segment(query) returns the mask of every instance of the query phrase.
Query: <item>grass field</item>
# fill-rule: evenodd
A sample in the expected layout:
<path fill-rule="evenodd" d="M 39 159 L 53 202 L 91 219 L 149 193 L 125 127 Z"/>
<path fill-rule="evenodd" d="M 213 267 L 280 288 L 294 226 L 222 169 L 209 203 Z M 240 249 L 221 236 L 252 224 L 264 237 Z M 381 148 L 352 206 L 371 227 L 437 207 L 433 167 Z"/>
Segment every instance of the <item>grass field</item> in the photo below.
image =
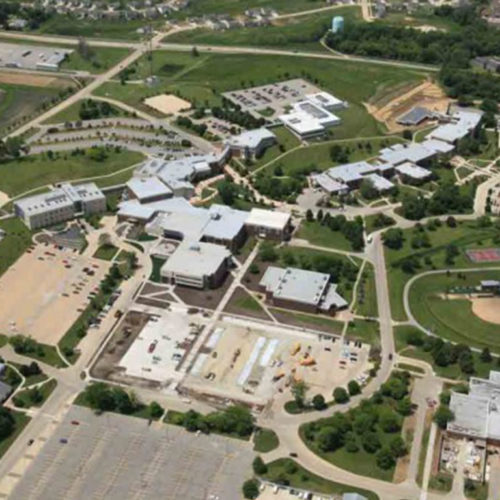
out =
<path fill-rule="evenodd" d="M 472 304 L 468 299 L 447 300 L 440 297 L 449 287 L 462 286 L 477 286 L 481 280 L 491 279 L 496 280 L 500 279 L 500 271 L 485 271 L 464 273 L 465 279 L 460 279 L 454 273 L 449 276 L 445 273 L 425 276 L 414 282 L 410 290 L 409 298 L 411 311 L 420 325 L 430 330 L 434 333 L 444 338 L 457 343 L 462 343 L 480 348 L 489 347 L 492 351 L 500 353 L 500 326 L 482 320 L 472 312 Z"/>
<path fill-rule="evenodd" d="M 138 28 L 142 28 L 151 23 L 156 27 L 164 25 L 164 20 L 146 21 L 141 19 L 124 21 L 120 20 L 113 21 L 101 19 L 98 22 L 90 19 L 77 19 L 73 17 L 61 15 L 54 15 L 38 29 L 38 33 L 43 34 L 51 34 L 65 36 L 91 38 L 111 39 L 134 40 L 140 40 L 144 36 L 136 32 Z"/>
<path fill-rule="evenodd" d="M 360 281 L 358 285 L 355 310 L 356 314 L 363 316 L 372 317 L 378 316 L 378 308 L 376 292 L 375 278 L 373 266 L 370 262 L 366 262 Z"/>
<path fill-rule="evenodd" d="M 24 85 L 0 83 L 0 130 L 3 130 L 10 126 L 16 125 L 22 117 L 33 115 L 44 106 L 48 106 L 51 101 L 56 98 L 60 89 L 52 87 L 40 87 Z"/>
<path fill-rule="evenodd" d="M 221 104 L 220 94 L 225 91 L 274 82 L 295 77 L 304 77 L 340 98 L 349 102 L 349 108 L 338 113 L 344 122 L 333 131 L 334 138 L 379 136 L 384 129 L 367 113 L 362 103 L 367 101 L 375 92 L 381 92 L 403 82 L 419 81 L 425 77 L 425 73 L 413 70 L 388 68 L 378 65 L 367 64 L 362 66 L 363 78 L 359 78 L 360 70 L 359 64 L 334 60 L 322 60 L 289 56 L 213 54 L 204 53 L 197 57 L 185 52 L 155 51 L 152 60 L 153 72 L 160 78 L 162 91 L 176 94 L 188 100 L 194 105 L 206 105 L 211 106 Z M 95 90 L 96 95 L 113 97 L 134 106 L 141 106 L 144 98 L 157 94 L 159 90 L 132 84 L 123 85 L 119 83 L 109 82 Z M 149 74 L 150 62 L 147 57 L 143 57 L 134 65 L 135 71 L 129 78 L 134 79 L 143 78 Z"/>
<path fill-rule="evenodd" d="M 19 218 L 12 218 L 10 219 L 0 220 L 0 229 L 6 233 L 5 237 L 0 242 L 0 277 L 26 250 L 31 244 L 32 233 Z"/>
<path fill-rule="evenodd" d="M 345 251 L 351 251 L 352 249 L 351 244 L 340 231 L 333 231 L 328 227 L 323 225 L 316 221 L 309 222 L 304 220 L 301 224 L 299 230 L 296 234 L 297 238 L 308 240 L 310 244 Z"/>
<path fill-rule="evenodd" d="M 83 155 L 74 155 L 63 153 L 59 154 L 51 160 L 46 154 L 28 156 L 0 164 L 0 190 L 12 196 L 17 195 L 32 189 L 49 184 L 76 179 L 89 178 L 111 174 L 140 162 L 144 158 L 140 153 L 122 150 L 122 151 L 109 150 L 104 161 L 95 160 L 89 150 Z"/>
<path fill-rule="evenodd" d="M 347 337 L 351 339 L 358 340 L 371 345 L 380 345 L 380 337 L 379 326 L 378 322 L 365 320 L 355 319 L 349 323 L 347 331 Z"/>
<path fill-rule="evenodd" d="M 412 275 L 404 272 L 399 266 L 402 260 L 410 256 L 419 258 L 421 267 L 417 272 L 435 269 L 482 267 L 488 266 L 488 264 L 477 264 L 470 262 L 463 251 L 468 248 L 485 248 L 498 246 L 492 240 L 495 230 L 488 228 L 478 228 L 474 222 L 459 222 L 456 228 L 451 228 L 444 224 L 436 231 L 426 230 L 430 243 L 430 248 L 418 249 L 412 248 L 411 241 L 414 229 L 403 230 L 405 240 L 403 246 L 400 250 L 385 249 L 392 316 L 394 320 L 401 321 L 407 320 L 403 305 L 403 293 L 406 282 L 411 279 Z M 446 264 L 446 247 L 451 244 L 456 245 L 460 251 L 453 265 Z M 426 264 L 426 259 L 430 259 L 430 264 Z"/>
<path fill-rule="evenodd" d="M 252 163 L 251 170 L 253 170 L 273 160 L 290 150 L 299 146 L 300 142 L 296 136 L 283 126 L 272 128 L 272 131 L 276 136 L 278 143 L 266 149 L 263 155 Z"/>
<path fill-rule="evenodd" d="M 305 314 L 293 311 L 288 311 L 281 309 L 270 308 L 270 313 L 279 312 L 281 317 L 289 318 L 291 323 L 299 323 L 313 329 L 320 327 L 327 330 L 330 333 L 339 335 L 342 333 L 344 322 L 328 318 L 324 316 Z"/>
<path fill-rule="evenodd" d="M 66 70 L 70 70 L 87 71 L 91 73 L 101 73 L 117 64 L 130 53 L 129 49 L 113 47 L 91 47 L 91 56 L 88 58 L 83 58 L 80 53 L 76 50 L 66 58 L 66 59 L 61 65 L 61 69 Z"/>
<path fill-rule="evenodd" d="M 347 493 L 357 493 L 363 496 L 368 500 L 378 500 L 379 498 L 375 493 L 350 485 L 334 482 L 319 476 L 313 474 L 289 458 L 282 458 L 267 464 L 268 472 L 264 475 L 265 479 L 274 482 L 281 482 L 279 478 L 287 478 L 289 486 L 319 493 L 338 496 Z"/>
<path fill-rule="evenodd" d="M 271 451 L 275 449 L 279 446 L 279 438 L 273 430 L 269 429 L 258 429 L 254 434 L 253 440 L 254 444 L 254 450 L 259 453 L 266 453 Z"/>
<path fill-rule="evenodd" d="M 57 379 L 50 379 L 39 387 L 39 391 L 41 399 L 38 401 L 34 402 L 30 396 L 32 389 L 27 389 L 19 391 L 13 398 L 14 404 L 18 407 L 24 408 L 37 407 L 41 407 L 53 392 L 57 385 Z"/>
<path fill-rule="evenodd" d="M 446 366 L 439 366 L 434 363 L 431 353 L 424 351 L 422 347 L 409 346 L 406 341 L 407 335 L 414 330 L 418 330 L 414 327 L 409 325 L 401 325 L 394 327 L 394 338 L 396 345 L 397 352 L 403 356 L 427 362 L 433 369 L 437 376 L 457 380 L 467 380 L 468 376 L 462 372 L 457 363 Z M 474 375 L 484 378 L 488 378 L 490 371 L 498 369 L 497 363 L 495 359 L 491 362 L 483 362 L 480 358 L 480 353 L 472 352 L 475 370 Z"/>
<path fill-rule="evenodd" d="M 118 251 L 117 247 L 111 244 L 104 244 L 99 247 L 94 254 L 93 257 L 99 259 L 109 261 L 111 261 Z"/>
<path fill-rule="evenodd" d="M 217 31 L 204 28 L 180 32 L 168 37 L 166 41 L 170 43 L 176 43 L 216 45 L 226 45 L 288 48 L 295 48 L 301 50 L 325 50 L 319 41 L 331 26 L 331 19 L 333 15 L 341 15 L 347 20 L 361 18 L 359 6 L 345 6 L 330 11 L 279 20 L 272 25 L 268 26 L 242 28 L 233 30 Z"/>
<path fill-rule="evenodd" d="M 74 103 L 68 107 L 64 109 L 55 115 L 44 121 L 45 124 L 52 124 L 61 123 L 69 121 L 77 121 L 81 120 L 79 112 L 80 112 L 82 101 L 79 101 Z M 113 110 L 113 117 L 117 117 L 124 116 L 124 112 L 120 108 L 110 105 Z"/>

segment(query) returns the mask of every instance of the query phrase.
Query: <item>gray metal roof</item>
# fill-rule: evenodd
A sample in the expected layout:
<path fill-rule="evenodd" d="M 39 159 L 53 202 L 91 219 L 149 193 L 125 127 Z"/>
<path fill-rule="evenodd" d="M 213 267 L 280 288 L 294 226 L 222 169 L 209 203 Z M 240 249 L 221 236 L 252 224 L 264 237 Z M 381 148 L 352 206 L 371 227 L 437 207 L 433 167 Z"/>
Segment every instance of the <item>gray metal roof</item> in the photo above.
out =
<path fill-rule="evenodd" d="M 227 140 L 227 144 L 232 147 L 243 148 L 247 148 L 252 150 L 258 148 L 263 141 L 272 139 L 276 139 L 275 134 L 269 130 L 265 128 L 260 128 L 252 130 L 245 131 L 238 135 L 232 136 Z"/>
<path fill-rule="evenodd" d="M 413 108 L 408 112 L 397 119 L 397 122 L 404 125 L 417 125 L 426 119 L 432 117 L 433 113 L 427 109 L 423 107 L 417 107 L 419 106 Z"/>

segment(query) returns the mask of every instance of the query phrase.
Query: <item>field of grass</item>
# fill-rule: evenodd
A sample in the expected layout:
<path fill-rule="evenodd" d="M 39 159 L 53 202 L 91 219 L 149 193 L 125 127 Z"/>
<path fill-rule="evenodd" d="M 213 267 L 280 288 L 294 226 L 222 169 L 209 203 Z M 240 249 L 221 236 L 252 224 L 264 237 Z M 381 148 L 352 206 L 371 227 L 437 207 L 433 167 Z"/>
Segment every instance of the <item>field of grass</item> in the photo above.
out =
<path fill-rule="evenodd" d="M 81 107 L 82 101 L 79 101 L 74 103 L 68 107 L 64 109 L 55 115 L 44 121 L 44 124 L 52 124 L 63 123 L 69 121 L 77 121 L 81 120 L 79 113 Z M 124 115 L 123 111 L 119 108 L 115 106 L 111 106 L 113 110 L 113 117 L 119 117 Z"/>
<path fill-rule="evenodd" d="M 375 278 L 373 266 L 370 262 L 366 262 L 360 281 L 358 285 L 355 310 L 356 314 L 369 317 L 376 317 L 378 314 L 378 308 L 376 292 Z"/>
<path fill-rule="evenodd" d="M 266 150 L 260 158 L 254 161 L 250 169 L 253 170 L 271 161 L 290 150 L 300 145 L 300 142 L 296 136 L 283 126 L 272 128 L 272 132 L 277 136 L 277 143 Z"/>
<path fill-rule="evenodd" d="M 42 24 L 37 31 L 41 34 L 49 34 L 65 36 L 91 38 L 133 40 L 139 40 L 144 37 L 135 30 L 144 27 L 151 22 L 140 19 L 123 21 L 119 20 L 114 21 L 100 19 L 98 22 L 90 19 L 77 19 L 73 17 L 61 15 L 54 15 L 49 20 Z M 161 20 L 152 21 L 153 26 L 160 26 L 165 22 Z"/>
<path fill-rule="evenodd" d="M 337 496 L 346 493 L 357 493 L 363 496 L 369 500 L 375 500 L 380 499 L 375 493 L 350 485 L 334 482 L 314 474 L 310 472 L 289 458 L 282 458 L 267 464 L 268 471 L 263 477 L 272 482 L 281 482 L 279 478 L 287 478 L 289 486 L 314 492 Z"/>
<path fill-rule="evenodd" d="M 440 295 L 446 292 L 450 287 L 463 286 L 478 286 L 481 280 L 493 279 L 500 280 L 500 271 L 485 271 L 464 273 L 465 279 L 460 279 L 454 272 L 449 276 L 445 273 L 426 276 L 418 279 L 411 287 L 409 296 L 411 312 L 420 325 L 430 330 L 437 335 L 451 341 L 480 348 L 489 347 L 492 351 L 500 353 L 500 345 L 499 326 L 482 320 L 472 312 L 472 304 L 467 298 L 445 300 Z"/>
<path fill-rule="evenodd" d="M 365 320 L 355 319 L 350 322 L 348 326 L 347 333 L 347 337 L 350 339 L 358 340 L 371 345 L 380 345 L 380 337 L 379 326 L 378 322 Z"/>
<path fill-rule="evenodd" d="M 457 363 L 446 366 L 439 366 L 434 363 L 431 353 L 424 351 L 422 347 L 409 346 L 406 341 L 407 335 L 413 331 L 418 329 L 412 326 L 406 325 L 394 326 L 394 336 L 397 352 L 403 356 L 427 362 L 433 369 L 437 376 L 450 379 L 459 380 L 467 380 L 468 376 L 461 371 Z M 480 353 L 475 352 L 471 353 L 473 357 L 475 370 L 474 375 L 483 378 L 488 378 L 490 371 L 498 369 L 497 359 L 494 359 L 490 362 L 485 362 L 480 359 Z"/>
<path fill-rule="evenodd" d="M 234 301 L 234 306 L 246 310 L 254 312 L 263 312 L 263 309 L 259 302 L 252 296 L 246 293 L 238 298 Z"/>
<path fill-rule="evenodd" d="M 50 87 L 40 87 L 15 84 L 0 83 L 0 130 L 4 130 L 11 126 L 14 126 L 20 123 L 20 119 L 24 117 L 32 116 L 42 109 L 43 106 L 48 106 L 53 99 L 57 98 L 60 88 Z M 68 81 L 68 87 L 72 83 Z"/>
<path fill-rule="evenodd" d="M 117 247 L 111 244 L 104 244 L 99 247 L 96 251 L 93 256 L 95 258 L 103 260 L 110 261 L 112 260 L 118 251 Z"/>
<path fill-rule="evenodd" d="M 345 251 L 352 251 L 351 244 L 340 231 L 333 231 L 328 227 L 316 221 L 308 221 L 304 220 L 301 224 L 299 230 L 296 234 L 297 238 L 308 240 L 310 244 Z"/>
<path fill-rule="evenodd" d="M 152 271 L 149 280 L 158 283 L 162 282 L 162 280 L 160 272 L 162 267 L 166 261 L 166 259 L 164 259 L 156 257 L 151 257 L 152 263 Z"/>
<path fill-rule="evenodd" d="M 381 135 L 380 126 L 373 122 L 374 128 L 370 125 L 370 117 L 362 124 L 358 123 L 359 114 L 351 115 L 352 108 L 338 113 L 344 118 L 341 125 L 330 130 L 333 138 L 324 142 L 315 143 L 290 151 L 270 165 L 270 168 L 281 165 L 284 175 L 292 176 L 303 171 L 305 167 L 314 167 L 314 171 L 323 171 L 337 164 L 332 160 L 330 154 L 331 147 L 335 144 L 349 148 L 348 161 L 353 162 L 370 159 L 375 156 L 376 152 L 383 147 L 397 143 L 402 142 L 402 139 L 395 137 L 388 137 L 383 139 L 359 140 L 340 142 L 335 142 L 338 140 L 342 141 L 347 138 L 355 137 L 358 132 L 360 136 L 367 135 Z M 370 144 L 370 148 L 360 148 L 359 145 Z"/>
<path fill-rule="evenodd" d="M 309 326 L 312 330 L 318 327 L 326 328 L 330 333 L 339 335 L 342 333 L 344 322 L 335 320 L 324 316 L 305 314 L 293 311 L 288 311 L 281 309 L 270 308 L 270 312 L 276 311 L 283 317 L 289 317 L 291 323 L 298 322 L 301 324 Z"/>
<path fill-rule="evenodd" d="M 461 268 L 484 267 L 489 265 L 470 262 L 463 250 L 474 248 L 486 248 L 499 246 L 492 241 L 494 231 L 489 228 L 478 228 L 475 222 L 459 222 L 456 228 L 451 228 L 444 224 L 435 231 L 426 230 L 430 241 L 430 248 L 414 249 L 411 245 L 411 241 L 414 229 L 403 230 L 405 239 L 402 249 L 396 250 L 385 248 L 391 308 L 393 319 L 399 321 L 407 320 L 403 305 L 403 293 L 406 282 L 411 279 L 412 275 L 404 272 L 400 267 L 401 261 L 410 256 L 418 257 L 421 267 L 417 272 L 422 272 L 433 269 L 446 269 Z M 446 264 L 446 247 L 451 244 L 455 244 L 461 252 L 456 258 L 453 265 Z M 430 259 L 431 264 L 426 264 L 425 258 Z"/>
<path fill-rule="evenodd" d="M 57 385 L 57 381 L 55 379 L 51 379 L 39 387 L 41 397 L 40 401 L 35 402 L 31 399 L 30 394 L 33 389 L 27 389 L 19 391 L 13 398 L 14 404 L 18 407 L 25 408 L 29 408 L 33 406 L 37 407 L 41 407 L 53 392 Z"/>
<path fill-rule="evenodd" d="M 319 41 L 331 26 L 331 19 L 333 15 L 341 15 L 347 20 L 360 18 L 360 11 L 359 6 L 347 6 L 332 10 L 328 13 L 324 12 L 285 19 L 268 26 L 242 28 L 233 30 L 217 31 L 204 28 L 180 32 L 166 38 L 169 43 L 183 43 L 190 44 L 252 46 L 262 47 L 293 48 L 301 50 L 325 50 Z"/>
<path fill-rule="evenodd" d="M 363 78 L 359 77 L 360 69 L 359 64 L 343 61 L 302 58 L 298 60 L 295 56 L 245 55 L 212 54 L 204 53 L 197 57 L 187 53 L 164 51 L 154 51 L 152 60 L 153 72 L 160 78 L 162 90 L 176 94 L 192 102 L 193 105 L 219 105 L 221 101 L 220 94 L 225 91 L 274 82 L 296 77 L 304 77 L 340 98 L 349 102 L 349 108 L 338 113 L 344 122 L 333 131 L 334 138 L 373 136 L 378 135 L 384 130 L 367 112 L 362 103 L 367 101 L 375 92 L 379 92 L 407 81 L 419 81 L 425 77 L 425 73 L 411 70 L 388 68 L 379 65 L 363 64 Z M 144 98 L 158 93 L 158 90 L 131 84 L 123 85 L 119 83 L 109 82 L 95 90 L 96 95 L 111 96 L 135 106 L 140 106 Z M 143 78 L 149 74 L 149 60 L 144 56 L 133 66 L 137 70 L 129 77 L 132 79 Z"/>
<path fill-rule="evenodd" d="M 114 150 L 108 150 L 106 159 L 102 161 L 94 160 L 89 151 L 82 155 L 74 155 L 63 153 L 54 156 L 54 159 L 49 159 L 47 154 L 33 155 L 13 160 L 0 164 L 0 190 L 12 196 L 48 184 L 75 179 L 90 178 L 110 174 L 140 162 L 144 158 L 140 153 L 123 150 L 118 152 Z"/>
<path fill-rule="evenodd" d="M 91 73 L 101 73 L 117 64 L 129 54 L 129 49 L 112 47 L 90 47 L 90 57 L 86 59 L 82 57 L 80 53 L 76 50 L 66 58 L 66 59 L 61 65 L 61 69 L 66 70 L 70 70 L 87 71 Z"/>
<path fill-rule="evenodd" d="M 275 449 L 279 446 L 279 438 L 273 430 L 269 429 L 260 429 L 255 432 L 253 439 L 254 446 L 254 450 L 259 453 L 266 453 L 271 451 Z"/>
<path fill-rule="evenodd" d="M 0 242 L 0 276 L 20 257 L 31 244 L 31 239 L 32 233 L 19 218 L 11 218 L 13 219 L 0 220 L 0 229 L 6 233 L 5 237 Z"/>

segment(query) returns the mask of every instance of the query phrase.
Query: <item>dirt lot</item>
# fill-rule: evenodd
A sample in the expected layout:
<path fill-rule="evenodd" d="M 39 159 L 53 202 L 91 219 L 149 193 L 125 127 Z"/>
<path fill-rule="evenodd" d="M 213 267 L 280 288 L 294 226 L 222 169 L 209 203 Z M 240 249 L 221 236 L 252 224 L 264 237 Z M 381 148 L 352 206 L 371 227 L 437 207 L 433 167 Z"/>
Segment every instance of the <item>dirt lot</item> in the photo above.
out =
<path fill-rule="evenodd" d="M 22 73 L 11 73 L 3 71 L 0 71 L 0 83 L 25 85 L 37 87 L 46 87 L 50 86 L 55 87 L 66 87 L 72 83 L 68 80 L 60 77 Z"/>
<path fill-rule="evenodd" d="M 191 108 L 191 103 L 176 96 L 172 95 L 164 94 L 155 96 L 145 99 L 144 104 L 166 115 L 179 113 L 184 110 L 187 110 Z"/>
<path fill-rule="evenodd" d="M 174 292 L 186 305 L 206 309 L 214 310 L 217 306 L 233 281 L 233 276 L 228 275 L 222 286 L 215 289 L 201 290 L 183 286 L 175 286 Z"/>
<path fill-rule="evenodd" d="M 481 319 L 488 322 L 500 325 L 500 297 L 495 297 L 493 298 L 480 298 L 472 299 L 472 309 L 473 313 Z"/>
<path fill-rule="evenodd" d="M 98 287 L 99 283 L 108 271 L 110 263 L 84 257 L 73 251 L 67 250 L 59 250 L 51 246 L 35 245 L 32 250 L 28 250 L 0 279 L 0 332 L 8 334 L 20 333 L 31 336 L 40 342 L 55 345 L 70 327 L 89 302 L 89 294 Z M 82 270 L 88 268 L 95 272 L 94 276 L 90 276 Z"/>
<path fill-rule="evenodd" d="M 416 106 L 424 107 L 432 111 L 445 112 L 452 99 L 447 98 L 440 87 L 436 84 L 430 81 L 426 81 L 413 87 L 405 86 L 373 102 L 366 104 L 367 110 L 379 121 L 383 122 L 387 127 L 389 132 L 397 132 L 407 128 L 395 122 L 400 116 L 406 113 Z"/>

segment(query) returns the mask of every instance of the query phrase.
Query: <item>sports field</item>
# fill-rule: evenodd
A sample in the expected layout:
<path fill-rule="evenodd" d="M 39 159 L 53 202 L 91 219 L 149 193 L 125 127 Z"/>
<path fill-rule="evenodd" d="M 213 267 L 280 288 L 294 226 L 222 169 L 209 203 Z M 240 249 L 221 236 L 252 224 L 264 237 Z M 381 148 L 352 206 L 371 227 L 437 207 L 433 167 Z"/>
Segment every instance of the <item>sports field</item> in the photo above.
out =
<path fill-rule="evenodd" d="M 462 272 L 465 279 L 459 278 L 455 272 L 448 277 L 446 273 L 424 276 L 416 280 L 409 291 L 410 307 L 413 315 L 420 325 L 430 330 L 437 335 L 454 342 L 461 343 L 480 348 L 488 347 L 495 352 L 500 352 L 500 330 L 498 324 L 485 321 L 474 313 L 473 303 L 466 295 L 462 299 L 455 296 L 448 298 L 443 294 L 454 287 L 478 286 L 481 280 L 500 280 L 500 271 Z M 475 299 L 479 301 L 483 299 Z"/>
<path fill-rule="evenodd" d="M 466 254 L 471 261 L 476 263 L 479 262 L 496 262 L 500 261 L 500 248 L 490 248 L 486 249 L 470 249 L 466 251 Z"/>

